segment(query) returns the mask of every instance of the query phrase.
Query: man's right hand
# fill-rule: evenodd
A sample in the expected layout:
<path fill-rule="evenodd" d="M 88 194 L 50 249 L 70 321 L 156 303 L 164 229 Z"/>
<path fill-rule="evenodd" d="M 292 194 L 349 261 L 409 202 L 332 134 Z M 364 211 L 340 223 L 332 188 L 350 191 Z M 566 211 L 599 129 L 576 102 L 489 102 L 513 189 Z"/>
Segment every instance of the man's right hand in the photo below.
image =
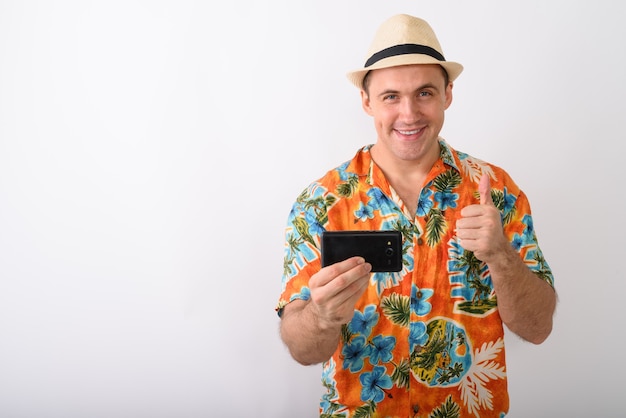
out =
<path fill-rule="evenodd" d="M 356 303 L 368 286 L 371 267 L 362 257 L 354 257 L 323 268 L 309 279 L 309 287 L 312 297 L 308 300 L 294 300 L 285 306 L 281 318 L 281 337 L 289 349 L 293 358 L 302 364 L 308 365 L 322 362 L 328 360 L 337 348 L 341 334 L 341 326 L 352 320 Z"/>
<path fill-rule="evenodd" d="M 323 268 L 317 273 L 312 276 L 309 283 L 312 307 L 315 311 L 320 329 L 334 328 L 349 322 L 353 316 L 356 303 L 363 294 L 369 283 L 369 274 L 372 266 L 361 257 L 354 257 Z"/>

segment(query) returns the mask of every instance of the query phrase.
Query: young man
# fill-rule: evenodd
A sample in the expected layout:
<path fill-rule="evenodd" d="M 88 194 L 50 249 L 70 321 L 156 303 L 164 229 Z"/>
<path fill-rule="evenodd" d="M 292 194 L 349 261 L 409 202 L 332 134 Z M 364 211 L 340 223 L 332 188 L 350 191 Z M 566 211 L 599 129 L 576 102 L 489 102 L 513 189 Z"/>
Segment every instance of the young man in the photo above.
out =
<path fill-rule="evenodd" d="M 360 148 L 355 157 L 311 184 L 297 199 L 288 218 L 283 289 L 277 309 L 281 319 L 281 336 L 295 360 L 303 364 L 323 363 L 322 383 L 327 388 L 320 405 L 320 417 L 403 417 L 458 416 L 503 417 L 509 410 L 503 324 L 524 339 L 538 345 L 550 335 L 556 301 L 552 273 L 538 245 L 527 198 L 503 169 L 455 150 L 439 136 L 444 120 L 444 112 L 451 105 L 453 82 L 462 71 L 461 64 L 446 61 L 432 28 L 422 19 L 398 14 L 383 23 L 376 34 L 364 68 L 347 74 L 350 81 L 360 89 L 363 108 L 373 119 L 377 134 L 377 143 Z M 403 237 L 403 269 L 399 272 L 371 273 L 371 265 L 357 256 L 321 269 L 320 238 L 323 230 L 367 230 L 400 230 Z"/>

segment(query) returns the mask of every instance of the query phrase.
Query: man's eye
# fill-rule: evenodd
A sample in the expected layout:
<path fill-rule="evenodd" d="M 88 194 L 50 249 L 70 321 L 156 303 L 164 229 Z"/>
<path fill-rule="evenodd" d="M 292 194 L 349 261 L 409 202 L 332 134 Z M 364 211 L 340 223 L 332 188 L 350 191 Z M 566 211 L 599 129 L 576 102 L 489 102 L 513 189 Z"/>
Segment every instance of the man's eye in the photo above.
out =
<path fill-rule="evenodd" d="M 431 96 L 431 93 L 427 91 L 423 91 L 419 93 L 419 96 L 422 97 L 426 97 Z"/>
<path fill-rule="evenodd" d="M 398 96 L 394 94 L 391 94 L 384 96 L 383 100 L 395 100 L 397 97 Z"/>

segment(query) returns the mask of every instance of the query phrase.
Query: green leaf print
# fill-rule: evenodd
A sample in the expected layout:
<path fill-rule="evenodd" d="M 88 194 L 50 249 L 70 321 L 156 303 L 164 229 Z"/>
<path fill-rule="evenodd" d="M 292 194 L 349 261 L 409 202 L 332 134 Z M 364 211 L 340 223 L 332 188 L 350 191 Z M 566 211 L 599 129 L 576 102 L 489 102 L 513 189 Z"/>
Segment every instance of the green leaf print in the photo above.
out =
<path fill-rule="evenodd" d="M 433 180 L 433 184 L 436 190 L 443 193 L 450 193 L 456 187 L 461 184 L 461 177 L 457 170 L 452 169 L 448 169 L 448 170 L 440 174 Z"/>
<path fill-rule="evenodd" d="M 410 318 L 410 297 L 396 293 L 393 293 L 381 299 L 381 305 L 382 311 L 387 318 L 395 324 L 408 327 Z"/>
<path fill-rule="evenodd" d="M 391 376 L 391 378 L 395 385 L 400 388 L 404 388 L 408 389 L 410 380 L 410 362 L 406 359 L 402 359 L 399 365 L 396 366 Z"/>
<path fill-rule="evenodd" d="M 369 401 L 368 404 L 362 406 L 356 409 L 354 414 L 353 417 L 356 418 L 371 418 L 375 415 L 373 415 L 376 411 L 376 405 L 373 401 Z"/>
<path fill-rule="evenodd" d="M 357 190 L 359 181 L 357 175 L 351 175 L 347 181 L 342 183 L 338 185 L 336 190 L 338 195 L 343 198 L 347 198 L 351 197 L 356 190 Z"/>
<path fill-rule="evenodd" d="M 446 400 L 444 404 L 443 404 L 432 412 L 429 416 L 429 418 L 460 418 L 460 408 L 458 404 L 453 401 L 450 395 Z"/>
<path fill-rule="evenodd" d="M 446 232 L 447 226 L 445 218 L 442 213 L 440 209 L 434 208 L 430 210 L 426 224 L 426 232 L 427 242 L 429 246 L 433 247 L 439 243 L 442 239 L 442 235 Z"/>

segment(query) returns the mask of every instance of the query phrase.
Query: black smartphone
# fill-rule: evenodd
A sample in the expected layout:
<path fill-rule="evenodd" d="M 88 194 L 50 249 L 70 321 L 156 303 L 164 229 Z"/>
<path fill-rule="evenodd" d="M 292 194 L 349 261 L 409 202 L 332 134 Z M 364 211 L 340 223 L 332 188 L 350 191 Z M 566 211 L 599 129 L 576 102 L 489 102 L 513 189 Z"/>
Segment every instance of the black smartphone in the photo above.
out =
<path fill-rule="evenodd" d="M 341 231 L 323 231 L 321 237 L 321 245 L 322 267 L 327 266 L 354 256 L 360 256 L 372 265 L 372 272 L 397 272 L 402 270 L 402 236 L 399 231 L 391 230 L 369 230 L 363 231 L 357 230 Z"/>

